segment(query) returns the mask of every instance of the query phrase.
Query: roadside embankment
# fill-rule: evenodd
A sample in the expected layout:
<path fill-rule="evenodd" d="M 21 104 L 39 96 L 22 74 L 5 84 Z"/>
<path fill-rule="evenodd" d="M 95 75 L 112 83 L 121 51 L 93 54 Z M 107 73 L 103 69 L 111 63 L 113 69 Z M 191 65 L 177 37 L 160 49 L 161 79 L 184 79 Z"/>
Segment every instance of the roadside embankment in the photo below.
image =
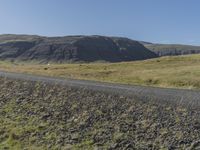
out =
<path fill-rule="evenodd" d="M 103 149 L 153 149 L 155 150 L 164 148 L 169 149 L 198 149 L 200 145 L 200 109 L 196 108 L 190 108 L 183 105 L 173 105 L 173 103 L 161 103 L 160 101 L 148 100 L 142 100 L 130 95 L 128 96 L 115 92 L 109 92 L 87 89 L 84 87 L 78 87 L 61 84 L 54 84 L 46 82 L 22 80 L 4 78 L 0 78 L 0 149 L 43 149 L 92 149 L 96 148 Z"/>

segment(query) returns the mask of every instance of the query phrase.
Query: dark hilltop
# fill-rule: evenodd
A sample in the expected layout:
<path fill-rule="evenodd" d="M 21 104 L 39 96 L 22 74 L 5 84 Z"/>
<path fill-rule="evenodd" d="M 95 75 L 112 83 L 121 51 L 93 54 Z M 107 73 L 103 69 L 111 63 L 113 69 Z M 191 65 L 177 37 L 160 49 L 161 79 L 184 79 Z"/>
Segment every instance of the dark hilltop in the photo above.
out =
<path fill-rule="evenodd" d="M 142 60 L 154 58 L 162 56 L 168 56 L 189 54 L 193 54 L 200 53 L 200 46 L 196 46 L 175 44 L 156 44 L 148 42 L 132 40 L 127 38 L 119 37 L 112 37 L 95 35 L 91 36 L 85 36 L 81 35 L 77 36 L 52 37 L 48 37 L 33 35 L 23 35 L 5 34 L 0 36 L 0 60 L 21 61 L 35 61 L 41 63 L 46 63 L 50 62 L 59 63 L 94 62 L 116 62 L 129 61 Z"/>
<path fill-rule="evenodd" d="M 157 54 L 149 50 L 137 41 L 131 40 L 127 38 L 112 37 L 98 36 L 76 36 L 54 37 L 46 37 L 31 35 L 14 35 L 8 34 L 6 35 L 0 35 L 0 60 L 34 61 L 38 61 L 42 63 L 53 62 L 59 63 L 68 62 L 93 62 L 97 61 L 116 62 L 127 61 L 142 60 L 157 57 Z"/>

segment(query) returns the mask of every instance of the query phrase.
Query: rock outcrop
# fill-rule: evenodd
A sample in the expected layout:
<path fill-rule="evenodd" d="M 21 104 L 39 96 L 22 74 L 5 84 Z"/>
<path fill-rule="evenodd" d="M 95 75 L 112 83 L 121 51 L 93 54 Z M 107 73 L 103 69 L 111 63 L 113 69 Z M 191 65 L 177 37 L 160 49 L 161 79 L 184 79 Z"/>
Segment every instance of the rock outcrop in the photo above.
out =
<path fill-rule="evenodd" d="M 150 51 L 137 41 L 132 40 L 125 38 L 112 37 L 98 36 L 77 36 L 55 37 L 46 37 L 23 35 L 0 35 L 0 60 L 8 60 L 31 61 L 37 61 L 45 63 L 52 62 L 62 63 L 63 62 L 93 62 L 97 61 L 116 62 L 126 61 L 141 60 L 158 57 L 155 53 Z"/>

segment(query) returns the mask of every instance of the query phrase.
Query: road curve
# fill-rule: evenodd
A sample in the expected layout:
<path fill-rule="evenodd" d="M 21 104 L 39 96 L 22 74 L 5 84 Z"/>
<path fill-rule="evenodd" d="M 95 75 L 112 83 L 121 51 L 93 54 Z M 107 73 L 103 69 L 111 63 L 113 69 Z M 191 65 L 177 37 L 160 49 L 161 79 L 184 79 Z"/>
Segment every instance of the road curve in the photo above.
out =
<path fill-rule="evenodd" d="M 0 77 L 11 79 L 24 80 L 48 83 L 49 84 L 59 84 L 68 86 L 76 88 L 82 88 L 90 90 L 105 92 L 125 96 L 137 97 L 138 98 L 145 101 L 151 101 L 149 100 L 161 102 L 170 103 L 178 105 L 183 105 L 193 109 L 199 109 L 200 107 L 200 91 L 196 90 L 178 89 L 161 88 L 142 86 L 137 86 L 118 84 L 100 82 L 83 80 L 67 79 L 58 78 L 42 76 L 25 74 L 19 73 L 12 73 L 1 71 L 0 72 Z"/>

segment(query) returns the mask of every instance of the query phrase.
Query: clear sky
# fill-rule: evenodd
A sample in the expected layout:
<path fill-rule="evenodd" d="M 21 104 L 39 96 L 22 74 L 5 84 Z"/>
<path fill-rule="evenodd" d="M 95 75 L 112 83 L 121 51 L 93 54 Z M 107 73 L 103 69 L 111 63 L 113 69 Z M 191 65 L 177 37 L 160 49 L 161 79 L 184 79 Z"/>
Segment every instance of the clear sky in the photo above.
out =
<path fill-rule="evenodd" d="M 96 35 L 121 36 L 127 37 L 138 40 L 162 43 L 176 43 L 200 45 L 200 0 L 0 0 L 0 34 L 10 33 L 11 34 L 33 34 L 49 36 L 78 35 Z"/>

